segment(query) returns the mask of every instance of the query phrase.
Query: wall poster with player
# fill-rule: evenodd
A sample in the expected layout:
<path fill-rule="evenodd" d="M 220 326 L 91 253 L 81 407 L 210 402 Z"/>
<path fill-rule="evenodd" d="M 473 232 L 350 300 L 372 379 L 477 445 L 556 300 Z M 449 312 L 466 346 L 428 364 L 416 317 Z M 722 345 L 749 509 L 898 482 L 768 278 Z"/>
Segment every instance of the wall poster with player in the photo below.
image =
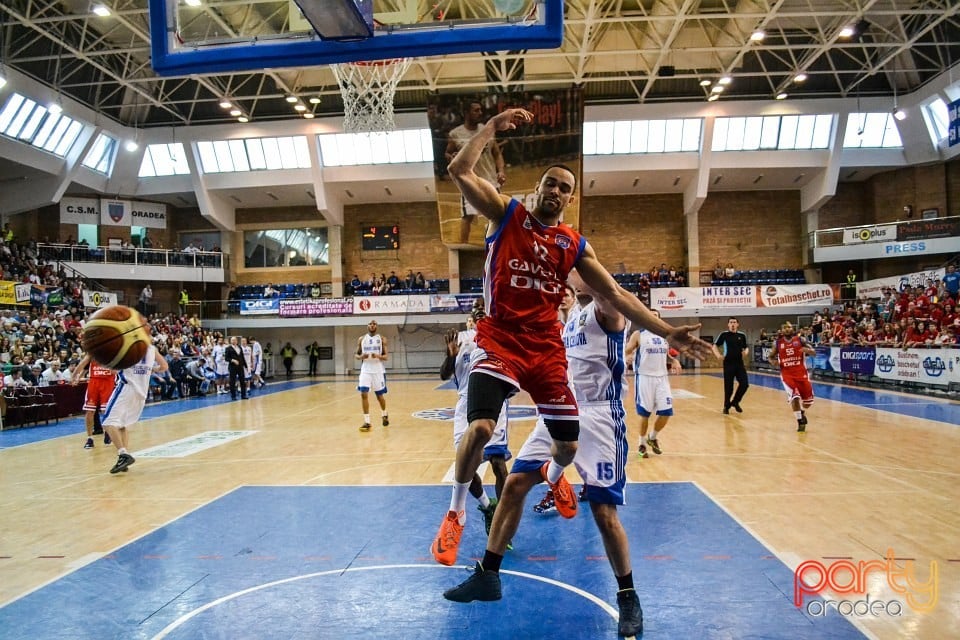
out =
<path fill-rule="evenodd" d="M 563 164 L 569 166 L 578 178 L 576 198 L 565 210 L 563 221 L 579 230 L 582 163 L 583 96 L 578 88 L 569 89 L 499 93 L 447 94 L 429 96 L 427 110 L 433 142 L 436 189 L 442 241 L 451 248 L 483 249 L 485 234 L 485 220 L 475 214 L 469 204 L 464 202 L 455 184 L 447 174 L 447 166 L 459 149 L 493 116 L 509 108 L 523 107 L 535 115 L 533 122 L 518 129 L 497 134 L 496 144 L 489 144 L 476 166 L 477 173 L 499 187 L 500 191 L 524 203 L 530 211 L 537 204 L 535 191 L 540 175 L 551 164 Z"/>

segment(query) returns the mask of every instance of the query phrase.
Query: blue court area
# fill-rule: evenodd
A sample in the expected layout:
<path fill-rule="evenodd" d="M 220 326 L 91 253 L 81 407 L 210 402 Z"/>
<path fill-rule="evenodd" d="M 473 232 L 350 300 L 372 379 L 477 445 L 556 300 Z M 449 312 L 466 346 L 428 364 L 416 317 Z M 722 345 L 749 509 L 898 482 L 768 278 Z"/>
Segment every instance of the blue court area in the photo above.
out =
<path fill-rule="evenodd" d="M 811 381 L 816 399 L 835 401 L 891 413 L 942 422 L 954 425 L 960 425 L 960 404 L 946 400 L 917 395 L 898 394 L 878 390 L 846 386 L 837 384 L 827 384 Z M 778 375 L 749 372 L 749 384 L 783 391 L 781 380 Z M 744 402 L 749 401 L 749 390 Z M 723 374 L 712 374 L 721 378 Z"/>
<path fill-rule="evenodd" d="M 11 638 L 131 639 L 264 638 L 383 638 L 411 640 L 461 640 L 465 638 L 616 638 L 615 582 L 587 505 L 573 520 L 527 512 L 503 566 L 503 601 L 490 603 L 454 604 L 443 599 L 440 593 L 468 576 L 464 568 L 435 565 L 427 550 L 450 496 L 446 486 L 396 487 L 243 487 L 0 609 L 0 635 Z M 694 639 L 713 638 L 811 640 L 863 638 L 858 630 L 835 613 L 814 619 L 792 605 L 792 572 L 692 483 L 647 483 L 628 486 L 629 505 L 620 511 L 631 540 L 634 572 L 645 615 L 645 638 Z M 459 562 L 466 564 L 482 554 L 485 542 L 481 516 L 473 511 L 464 534 Z"/>

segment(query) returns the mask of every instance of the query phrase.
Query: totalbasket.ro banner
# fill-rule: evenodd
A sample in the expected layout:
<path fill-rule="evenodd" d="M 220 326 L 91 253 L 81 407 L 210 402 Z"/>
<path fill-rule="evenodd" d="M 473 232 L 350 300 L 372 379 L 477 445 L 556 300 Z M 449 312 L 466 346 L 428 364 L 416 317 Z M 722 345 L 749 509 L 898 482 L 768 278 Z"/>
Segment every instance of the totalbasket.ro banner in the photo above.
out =
<path fill-rule="evenodd" d="M 812 616 L 824 617 L 831 608 L 845 617 L 860 617 L 902 616 L 907 608 L 916 613 L 930 613 L 938 602 L 938 563 L 931 560 L 926 576 L 917 576 L 914 560 L 897 560 L 893 549 L 888 549 L 885 559 L 854 562 L 845 558 L 827 564 L 813 560 L 803 561 L 794 572 L 794 604 Z M 877 598 L 870 590 L 879 591 L 883 588 L 882 580 L 894 592 L 894 597 L 886 600 Z M 837 599 L 830 599 L 829 595 L 836 595 Z"/>

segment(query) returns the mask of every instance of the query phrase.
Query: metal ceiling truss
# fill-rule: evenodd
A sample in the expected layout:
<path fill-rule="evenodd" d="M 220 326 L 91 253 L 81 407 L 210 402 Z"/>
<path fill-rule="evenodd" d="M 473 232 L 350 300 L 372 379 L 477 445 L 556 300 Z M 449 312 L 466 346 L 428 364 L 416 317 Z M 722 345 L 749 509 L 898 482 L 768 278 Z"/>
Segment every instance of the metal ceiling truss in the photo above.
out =
<path fill-rule="evenodd" d="M 399 85 L 395 102 L 398 111 L 422 109 L 428 92 L 477 91 L 582 85 L 588 104 L 702 101 L 711 94 L 699 80 L 732 77 L 721 99 L 768 99 L 783 91 L 795 97 L 883 96 L 912 92 L 960 60 L 960 1 L 943 0 L 571 0 L 565 3 L 565 30 L 562 48 L 552 51 L 523 50 L 418 59 Z M 106 19 L 90 13 L 90 0 L 4 0 L 0 5 L 3 62 L 123 124 L 142 127 L 228 122 L 233 120 L 218 104 L 225 97 L 254 120 L 288 119 L 297 116 L 285 99 L 289 95 L 322 97 L 322 104 L 310 106 L 317 115 L 340 114 L 343 108 L 334 76 L 326 67 L 306 67 L 238 73 L 157 77 L 150 66 L 147 0 L 108 1 L 113 14 Z M 204 41 L 275 37 L 290 31 L 287 0 L 205 0 L 202 6 L 184 14 L 179 28 Z M 416 11 L 418 18 L 431 20 L 439 9 L 447 19 L 477 19 L 491 14 L 494 0 L 375 0 L 378 11 Z M 859 23 L 864 30 L 853 39 L 841 38 L 840 28 Z M 761 28 L 766 35 L 762 42 L 751 41 L 751 34 Z M 793 81 L 800 72 L 808 76 L 803 85 Z"/>

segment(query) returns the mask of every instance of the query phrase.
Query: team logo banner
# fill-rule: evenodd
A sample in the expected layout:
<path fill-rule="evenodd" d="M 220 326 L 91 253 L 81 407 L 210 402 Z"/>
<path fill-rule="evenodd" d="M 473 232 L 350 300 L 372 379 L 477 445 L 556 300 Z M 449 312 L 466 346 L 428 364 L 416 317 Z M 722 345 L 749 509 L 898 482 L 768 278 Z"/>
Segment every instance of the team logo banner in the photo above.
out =
<path fill-rule="evenodd" d="M 332 315 L 349 315 L 353 313 L 354 303 L 352 298 L 330 298 L 322 299 L 279 300 L 279 317 L 316 317 Z"/>
<path fill-rule="evenodd" d="M 60 202 L 60 222 L 63 224 L 87 224 L 100 225 L 100 201 L 96 199 L 84 198 L 65 197 Z"/>
<path fill-rule="evenodd" d="M 849 228 L 844 231 L 844 236 L 843 240 L 844 244 L 858 244 L 867 242 L 897 240 L 897 225 L 891 224 L 889 225 L 880 225 L 874 226 Z"/>
<path fill-rule="evenodd" d="M 104 226 L 131 226 L 131 218 L 129 201 L 106 199 L 100 199 L 100 224 Z"/>
<path fill-rule="evenodd" d="M 280 307 L 279 298 L 263 298 L 265 299 L 244 300 L 240 300 L 240 315 L 274 315 L 279 313 Z"/>
<path fill-rule="evenodd" d="M 844 346 L 839 349 L 840 353 L 840 369 L 842 373 L 847 373 L 873 375 L 876 356 L 876 350 L 872 347 L 850 346 Z"/>
<path fill-rule="evenodd" d="M 394 314 L 417 313 L 428 313 L 430 309 L 430 295 L 412 295 L 408 296 L 398 295 L 390 295 L 386 296 L 369 296 L 353 298 L 353 314 Z"/>
<path fill-rule="evenodd" d="M 834 296 L 832 288 L 828 285 L 762 285 L 757 288 L 757 306 L 770 308 L 775 307 L 806 306 L 824 306 L 833 304 Z"/>
<path fill-rule="evenodd" d="M 876 352 L 875 375 L 883 379 L 917 382 L 934 385 L 948 385 L 951 381 L 948 371 L 948 363 L 953 355 L 953 351 L 946 349 L 900 349 L 884 347 L 877 347 Z"/>
<path fill-rule="evenodd" d="M 116 293 L 104 292 L 87 290 L 83 290 L 82 294 L 83 296 L 84 307 L 89 308 L 99 308 L 116 305 L 118 304 L 118 298 Z"/>
<path fill-rule="evenodd" d="M 68 197 L 60 200 L 60 222 L 64 224 L 88 224 L 112 226 L 136 226 L 152 228 L 166 228 L 167 209 L 166 204 L 105 198 L 98 199 Z"/>

